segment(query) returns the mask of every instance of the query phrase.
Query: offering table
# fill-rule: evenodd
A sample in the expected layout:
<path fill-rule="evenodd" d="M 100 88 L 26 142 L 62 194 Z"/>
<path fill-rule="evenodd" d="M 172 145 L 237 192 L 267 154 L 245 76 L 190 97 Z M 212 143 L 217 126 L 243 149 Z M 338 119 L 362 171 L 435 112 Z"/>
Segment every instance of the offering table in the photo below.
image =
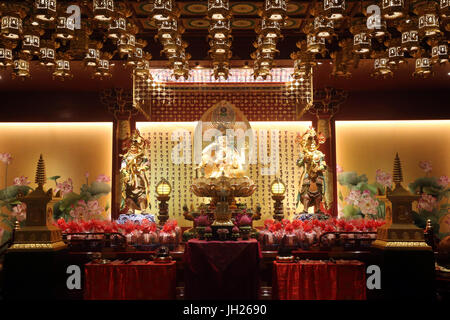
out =
<path fill-rule="evenodd" d="M 353 260 L 337 260 L 336 262 L 316 260 L 315 261 L 305 260 L 300 260 L 299 262 L 291 263 L 281 263 L 274 260 L 273 277 L 273 298 L 281 300 L 343 300 L 347 299 L 354 300 L 366 300 L 366 294 L 365 264 L 359 261 Z"/>
<path fill-rule="evenodd" d="M 88 263 L 85 266 L 85 293 L 84 298 L 88 300 L 174 300 L 176 297 L 176 261 L 165 263 L 156 263 L 151 261 L 146 263 L 133 262 L 128 264 L 121 263 L 117 264 L 111 263 L 106 264 Z"/>
<path fill-rule="evenodd" d="M 259 243 L 253 239 L 251 240 L 229 241 L 213 241 L 189 240 L 186 244 L 184 257 L 185 273 L 185 299 L 219 300 L 224 299 L 257 299 L 259 290 L 259 277 L 260 261 L 262 257 Z"/>

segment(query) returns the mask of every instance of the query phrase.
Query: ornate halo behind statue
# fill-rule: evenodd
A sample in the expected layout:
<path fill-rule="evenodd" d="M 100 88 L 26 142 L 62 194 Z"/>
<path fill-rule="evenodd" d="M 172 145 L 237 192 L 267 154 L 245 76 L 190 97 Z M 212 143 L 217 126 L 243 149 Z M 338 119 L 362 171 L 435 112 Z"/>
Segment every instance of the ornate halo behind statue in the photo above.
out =
<path fill-rule="evenodd" d="M 233 227 L 232 214 L 229 208 L 235 197 L 247 197 L 252 195 L 256 188 L 255 184 L 246 174 L 248 166 L 252 159 L 254 142 L 254 135 L 249 123 L 244 114 L 232 104 L 226 101 L 220 101 L 205 112 L 195 129 L 194 140 L 195 161 L 198 166 L 196 170 L 200 170 L 200 176 L 195 179 L 191 187 L 193 193 L 201 197 L 211 197 L 215 207 L 215 220 L 212 227 Z"/>

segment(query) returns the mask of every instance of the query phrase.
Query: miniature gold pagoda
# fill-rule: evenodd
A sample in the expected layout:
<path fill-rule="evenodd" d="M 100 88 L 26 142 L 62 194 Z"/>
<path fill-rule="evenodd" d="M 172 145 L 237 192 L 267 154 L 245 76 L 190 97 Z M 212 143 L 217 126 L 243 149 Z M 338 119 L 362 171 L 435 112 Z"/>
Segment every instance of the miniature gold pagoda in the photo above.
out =
<path fill-rule="evenodd" d="M 379 228 L 377 232 L 377 238 L 372 245 L 376 248 L 387 250 L 431 250 L 431 247 L 426 244 L 424 237 L 424 231 L 413 224 L 411 214 L 412 202 L 418 199 L 419 195 L 413 195 L 401 185 L 403 179 L 401 163 L 397 152 L 394 162 L 393 179 L 395 186 L 393 191 L 387 191 L 387 198 L 390 203 L 386 208 L 386 224 Z"/>
<path fill-rule="evenodd" d="M 41 154 L 37 166 L 35 182 L 39 186 L 24 198 L 19 196 L 18 200 L 26 204 L 27 209 L 25 226 L 16 229 L 14 235 L 14 240 L 13 245 L 7 250 L 12 251 L 55 251 L 63 249 L 67 246 L 62 240 L 61 230 L 52 224 L 52 220 L 53 210 L 48 205 L 52 198 L 52 188 L 45 192 L 43 187 L 46 180 L 44 161 Z"/>

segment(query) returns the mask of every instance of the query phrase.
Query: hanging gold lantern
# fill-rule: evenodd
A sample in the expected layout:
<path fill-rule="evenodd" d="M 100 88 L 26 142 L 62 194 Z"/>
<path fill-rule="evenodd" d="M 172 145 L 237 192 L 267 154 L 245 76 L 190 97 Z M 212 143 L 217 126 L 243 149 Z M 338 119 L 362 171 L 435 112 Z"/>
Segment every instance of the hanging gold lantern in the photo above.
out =
<path fill-rule="evenodd" d="M 382 9 L 381 7 L 382 16 L 386 19 L 391 20 L 400 18 L 404 16 L 404 0 L 382 0 Z"/>
<path fill-rule="evenodd" d="M 446 31 L 450 31 L 450 0 L 440 0 L 439 12 L 442 19 L 442 24 Z"/>
<path fill-rule="evenodd" d="M 265 0 L 263 17 L 264 16 L 266 17 L 270 20 L 275 21 L 280 21 L 285 19 L 286 18 L 287 6 L 287 0 Z"/>
<path fill-rule="evenodd" d="M 132 66 L 134 66 L 142 62 L 144 59 L 149 60 L 151 59 L 151 54 L 147 53 L 145 53 L 143 48 L 147 45 L 147 42 L 143 40 L 136 40 L 136 45 L 133 51 L 128 55 L 127 64 L 127 65 Z"/>
<path fill-rule="evenodd" d="M 389 62 L 389 58 L 387 57 L 385 53 L 384 53 L 375 58 L 374 61 L 374 71 L 371 75 L 372 77 L 379 78 L 385 78 L 389 76 L 392 77 L 393 75 Z"/>
<path fill-rule="evenodd" d="M 55 68 L 53 74 L 53 79 L 57 79 L 61 81 L 62 81 L 73 78 L 73 74 L 71 72 L 70 61 L 68 56 L 64 55 L 60 55 L 56 62 Z"/>
<path fill-rule="evenodd" d="M 171 17 L 178 17 L 179 15 L 178 8 L 176 8 L 173 2 L 173 0 L 155 0 L 154 2 L 154 6 L 152 12 L 152 19 L 155 19 L 157 22 L 167 20 Z"/>
<path fill-rule="evenodd" d="M 294 60 L 294 70 L 292 75 L 291 75 L 294 79 L 299 80 L 303 80 L 307 78 L 308 78 L 312 71 L 312 69 L 316 64 L 316 63 L 309 53 L 305 51 L 301 50 L 296 52 L 291 53 L 290 57 Z M 300 47 L 302 46 L 298 45 L 296 46 Z"/>
<path fill-rule="evenodd" d="M 130 33 L 126 33 L 121 35 L 117 42 L 117 47 L 119 51 L 120 54 L 123 55 L 132 53 L 135 47 L 136 43 L 136 39 L 134 35 Z"/>
<path fill-rule="evenodd" d="M 208 17 L 213 20 L 225 20 L 230 18 L 231 17 L 230 13 L 229 2 L 228 0 L 208 0 Z"/>
<path fill-rule="evenodd" d="M 228 38 L 230 33 L 231 33 L 231 27 L 230 20 L 215 20 L 210 23 L 209 28 L 209 36 L 210 38 L 219 39 L 223 39 Z"/>
<path fill-rule="evenodd" d="M 275 39 L 273 38 L 267 38 L 267 37 L 263 39 L 259 46 L 260 49 L 262 53 L 272 53 L 279 52 L 276 48 L 277 43 Z"/>
<path fill-rule="evenodd" d="M 388 46 L 387 53 L 388 51 L 389 64 L 392 66 L 396 66 L 405 63 L 404 54 L 404 52 L 401 47 L 401 39 L 397 38 L 395 38 L 389 41 L 388 42 Z"/>
<path fill-rule="evenodd" d="M 219 63 L 221 64 L 215 64 L 214 67 L 213 71 L 213 75 L 216 80 L 218 80 L 222 77 L 226 80 L 229 76 L 229 67 L 228 65 L 224 63 Z"/>
<path fill-rule="evenodd" d="M 265 37 L 270 38 L 280 38 L 281 36 L 281 26 L 279 21 L 268 20 L 270 19 L 263 17 L 261 20 L 261 24 L 256 30 L 257 33 L 260 34 Z"/>
<path fill-rule="evenodd" d="M 444 64 L 448 62 L 449 60 L 449 55 L 448 44 L 445 40 L 441 40 L 435 42 L 432 47 L 431 54 L 431 61 L 434 65 L 434 63 Z"/>
<path fill-rule="evenodd" d="M 100 57 L 100 50 L 94 47 L 89 47 L 87 50 L 85 58 L 84 57 L 85 65 L 88 67 L 96 67 Z"/>
<path fill-rule="evenodd" d="M 1 33 L 3 37 L 7 39 L 16 40 L 20 38 L 22 34 L 23 30 L 22 19 L 20 14 L 16 13 L 10 13 L 1 17 Z"/>
<path fill-rule="evenodd" d="M 429 37 L 433 37 L 437 35 L 441 34 L 440 26 L 439 25 L 438 4 L 434 1 L 419 1 L 414 6 L 414 11 L 418 16 L 418 24 L 419 36 L 422 38 Z"/>
<path fill-rule="evenodd" d="M 311 34 L 307 34 L 307 50 L 308 52 L 316 54 L 316 53 L 320 53 L 323 55 L 326 50 L 325 41 L 325 39 L 316 36 Z"/>
<path fill-rule="evenodd" d="M 229 50 L 231 45 L 228 40 L 224 39 L 212 39 L 210 42 L 210 48 L 211 46 L 210 52 L 212 52 L 216 54 L 227 55 L 230 53 Z"/>
<path fill-rule="evenodd" d="M 21 55 L 16 59 L 14 60 L 14 64 L 12 76 L 13 79 L 19 79 L 24 80 L 31 77 L 30 72 L 29 56 L 25 55 Z"/>
<path fill-rule="evenodd" d="M 180 26 L 179 28 L 177 19 L 171 17 L 167 20 L 161 22 L 158 26 L 158 38 L 163 39 L 168 39 L 175 38 L 178 34 L 182 34 L 184 30 Z"/>
<path fill-rule="evenodd" d="M 313 25 L 314 30 L 314 34 L 318 37 L 323 38 L 327 38 L 331 37 L 334 33 L 334 21 L 322 15 L 318 15 L 320 16 L 315 17 Z"/>
<path fill-rule="evenodd" d="M 42 40 L 41 43 L 39 61 L 40 59 L 40 64 L 46 67 L 52 67 L 55 65 L 56 51 L 57 45 L 54 41 L 50 40 Z"/>
<path fill-rule="evenodd" d="M 86 67 L 96 67 L 98 62 L 100 58 L 100 50 L 103 46 L 103 43 L 94 40 L 90 40 L 88 41 L 87 50 L 85 51 L 84 62 Z"/>
<path fill-rule="evenodd" d="M 2 40 L 1 42 L 0 40 L 0 67 L 2 67 L 2 68 L 11 66 L 14 64 L 13 57 L 12 44 L 6 40 Z"/>
<path fill-rule="evenodd" d="M 414 77 L 426 78 L 430 76 L 432 73 L 431 59 L 424 53 L 420 55 L 420 56 L 416 58 L 415 63 L 415 70 L 413 74 Z"/>
<path fill-rule="evenodd" d="M 353 52 L 362 55 L 367 54 L 370 52 L 371 48 L 371 38 L 368 30 L 366 26 L 363 22 L 364 21 L 357 21 L 350 29 L 350 30 L 353 34 Z"/>
<path fill-rule="evenodd" d="M 111 21 L 108 28 L 108 38 L 114 39 L 118 39 L 122 34 L 126 33 L 127 29 L 127 22 L 126 18 L 120 15 L 119 16 L 111 20 Z"/>
<path fill-rule="evenodd" d="M 74 38 L 75 30 L 75 22 L 74 18 L 69 15 L 65 13 L 61 13 L 57 18 L 56 33 L 56 37 L 63 40 L 70 40 Z"/>
<path fill-rule="evenodd" d="M 420 48 L 419 37 L 417 26 L 417 22 L 415 18 L 408 17 L 401 22 L 398 29 L 402 34 L 401 39 L 401 49 L 406 52 L 413 54 Z"/>
<path fill-rule="evenodd" d="M 114 0 L 93 0 L 93 9 L 94 19 L 101 21 L 109 21 L 112 19 L 114 12 Z"/>
<path fill-rule="evenodd" d="M 149 60 L 142 60 L 140 63 L 136 64 L 133 70 L 135 76 L 140 78 L 143 80 L 152 80 L 152 77 L 150 71 L 150 64 Z"/>
<path fill-rule="evenodd" d="M 110 68 L 115 65 L 111 63 L 109 59 L 110 59 L 111 55 L 104 53 L 101 57 L 98 62 L 94 73 L 93 74 L 92 78 L 98 79 L 102 80 L 111 78 L 112 76 Z"/>
<path fill-rule="evenodd" d="M 327 17 L 332 20 L 338 20 L 343 18 L 345 9 L 345 0 L 324 0 L 323 5 L 324 12 Z"/>
<path fill-rule="evenodd" d="M 56 7 L 57 5 L 56 0 L 35 0 L 35 16 L 37 20 L 48 22 L 49 21 L 54 21 L 57 15 Z"/>
<path fill-rule="evenodd" d="M 450 0 L 440 0 L 440 4 L 439 8 L 440 14 L 443 18 L 450 18 Z"/>
<path fill-rule="evenodd" d="M 40 52 L 40 37 L 42 33 L 42 32 L 35 27 L 28 26 L 25 30 L 23 35 L 22 46 L 22 51 L 25 53 L 33 55 L 38 55 Z"/>

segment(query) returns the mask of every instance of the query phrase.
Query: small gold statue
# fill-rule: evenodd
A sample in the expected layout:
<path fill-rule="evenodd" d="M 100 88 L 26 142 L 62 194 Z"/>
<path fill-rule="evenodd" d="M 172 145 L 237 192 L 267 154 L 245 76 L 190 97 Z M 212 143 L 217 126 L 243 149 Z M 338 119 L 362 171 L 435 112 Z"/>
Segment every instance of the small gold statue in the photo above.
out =
<path fill-rule="evenodd" d="M 314 213 L 320 213 L 321 211 L 320 207 L 325 191 L 326 184 L 325 186 L 324 172 L 327 166 L 325 160 L 324 161 L 325 155 L 317 148 L 326 141 L 321 134 L 317 135 L 315 129 L 311 127 L 300 137 L 300 144 L 302 148 L 302 152 L 300 154 L 300 158 L 297 162 L 298 166 L 303 168 L 302 175 L 300 182 L 301 187 L 297 199 L 297 207 L 300 202 L 303 204 L 303 213 L 307 213 L 309 207 L 314 207 Z"/>
<path fill-rule="evenodd" d="M 122 199 L 121 208 L 128 208 L 128 213 L 135 213 L 135 210 L 139 210 L 143 213 L 148 212 L 150 208 L 150 199 L 149 180 L 147 176 L 149 169 L 148 141 L 140 135 L 140 133 L 137 128 L 130 139 L 130 145 L 127 152 L 122 155 L 122 160 L 120 172 L 121 174 L 121 181 Z"/>

